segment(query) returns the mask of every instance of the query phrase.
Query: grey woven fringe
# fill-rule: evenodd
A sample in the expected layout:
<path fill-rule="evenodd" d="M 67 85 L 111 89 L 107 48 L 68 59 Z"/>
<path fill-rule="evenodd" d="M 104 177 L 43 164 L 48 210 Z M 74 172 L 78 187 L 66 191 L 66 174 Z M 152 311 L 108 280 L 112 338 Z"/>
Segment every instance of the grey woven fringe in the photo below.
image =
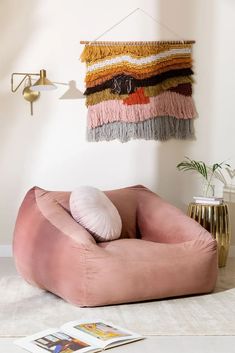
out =
<path fill-rule="evenodd" d="M 168 140 L 172 138 L 181 139 L 192 139 L 195 137 L 194 132 L 194 119 L 178 119 L 174 117 L 156 117 L 142 122 L 134 123 L 116 122 L 102 125 L 102 126 L 87 130 L 87 138 L 89 142 L 108 141 L 118 139 L 122 142 L 126 142 L 131 139 L 135 139 L 156 140 L 164 141 Z"/>

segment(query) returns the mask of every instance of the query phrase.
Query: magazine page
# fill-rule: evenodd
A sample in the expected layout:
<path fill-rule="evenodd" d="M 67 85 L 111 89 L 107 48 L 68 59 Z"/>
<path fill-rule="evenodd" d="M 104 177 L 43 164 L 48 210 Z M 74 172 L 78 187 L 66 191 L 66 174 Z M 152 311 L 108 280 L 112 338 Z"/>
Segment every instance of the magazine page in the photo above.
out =
<path fill-rule="evenodd" d="M 49 330 L 42 331 L 34 335 L 19 339 L 14 342 L 17 345 L 28 350 L 29 351 L 35 353 L 49 353 L 47 352 L 56 353 L 72 353 L 77 352 L 81 353 L 86 352 L 96 352 L 100 351 L 100 348 L 92 346 L 92 345 L 72 336 L 69 334 L 67 334 L 59 329 L 47 329 Z"/>
<path fill-rule="evenodd" d="M 100 320 L 95 320 L 90 322 L 84 321 L 79 321 L 69 322 L 62 326 L 62 330 L 67 333 L 72 335 L 101 348 L 110 347 L 122 344 L 141 339 L 144 338 L 140 335 L 106 321 Z"/>

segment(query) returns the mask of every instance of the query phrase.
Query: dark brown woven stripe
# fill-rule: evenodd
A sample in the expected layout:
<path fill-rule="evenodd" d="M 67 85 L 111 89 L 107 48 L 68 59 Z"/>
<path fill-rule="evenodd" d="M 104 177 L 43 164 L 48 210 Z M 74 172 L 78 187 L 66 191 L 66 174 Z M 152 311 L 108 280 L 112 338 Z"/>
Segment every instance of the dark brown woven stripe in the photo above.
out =
<path fill-rule="evenodd" d="M 187 96 L 191 96 L 192 94 L 192 84 L 190 83 L 186 83 L 184 84 L 180 84 L 177 86 L 173 88 L 169 89 L 170 91 L 174 92 Z"/>
<path fill-rule="evenodd" d="M 164 81 L 166 79 L 174 77 L 186 76 L 190 76 L 194 74 L 192 69 L 179 69 L 177 70 L 171 70 L 158 75 L 154 76 L 144 79 L 136 79 L 130 76 L 124 75 L 122 75 L 128 79 L 126 80 L 131 79 L 132 91 L 133 92 L 136 86 L 137 87 L 144 87 L 153 86 L 159 83 Z M 114 79 L 118 79 L 119 75 L 99 85 L 92 87 L 87 88 L 84 93 L 84 95 L 89 95 L 103 90 L 108 88 L 112 88 L 113 86 Z M 120 91 L 120 94 L 126 94 L 126 91 Z"/>

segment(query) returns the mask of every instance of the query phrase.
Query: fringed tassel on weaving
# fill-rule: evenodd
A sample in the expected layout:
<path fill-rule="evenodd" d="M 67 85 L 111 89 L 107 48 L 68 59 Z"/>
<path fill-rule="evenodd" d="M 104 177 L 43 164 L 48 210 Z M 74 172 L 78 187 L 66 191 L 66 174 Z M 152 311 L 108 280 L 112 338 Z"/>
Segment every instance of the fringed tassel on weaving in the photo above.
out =
<path fill-rule="evenodd" d="M 116 121 L 131 122 L 137 122 L 146 120 L 152 117 L 161 116 L 173 116 L 180 119 L 196 118 L 197 114 L 192 97 L 187 97 L 174 92 L 169 92 L 167 91 L 155 97 L 150 97 L 150 103 L 141 105 L 141 104 L 130 105 L 128 106 L 117 100 L 102 102 L 88 107 L 88 127 L 95 127 Z"/>
<path fill-rule="evenodd" d="M 162 52 L 170 49 L 179 48 L 191 48 L 192 46 L 191 44 L 187 44 L 179 43 L 175 44 L 167 43 L 156 44 L 154 45 L 145 43 L 145 45 L 108 45 L 110 44 L 104 45 L 93 45 L 95 44 L 89 45 L 85 45 L 85 46 L 81 55 L 80 58 L 82 62 L 88 62 L 86 63 L 94 62 L 101 59 L 105 57 L 112 57 L 115 55 L 120 55 L 124 53 L 128 54 L 132 54 L 138 56 L 145 56 Z"/>
<path fill-rule="evenodd" d="M 177 119 L 173 117 L 158 117 L 156 118 L 147 120 L 143 122 L 135 123 L 128 123 L 118 122 L 107 124 L 102 125 L 102 126 L 87 130 L 87 137 L 88 141 L 92 142 L 105 141 L 109 141 L 117 139 L 124 143 L 132 139 L 156 140 L 163 141 L 168 140 L 172 138 L 181 139 L 194 139 L 194 121 L 191 119 Z"/>

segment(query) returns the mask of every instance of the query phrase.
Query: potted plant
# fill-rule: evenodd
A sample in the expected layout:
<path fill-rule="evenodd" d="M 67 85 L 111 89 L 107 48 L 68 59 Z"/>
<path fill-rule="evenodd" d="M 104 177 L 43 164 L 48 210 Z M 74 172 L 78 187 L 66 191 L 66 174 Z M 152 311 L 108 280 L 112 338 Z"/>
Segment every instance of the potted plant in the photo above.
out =
<path fill-rule="evenodd" d="M 186 156 L 184 160 L 177 165 L 177 169 L 180 171 L 190 171 L 198 173 L 202 176 L 203 180 L 203 194 L 202 196 L 206 198 L 210 197 L 214 197 L 215 188 L 214 181 L 217 180 L 221 182 L 226 186 L 227 182 L 223 174 L 223 171 L 226 170 L 229 174 L 231 166 L 224 161 L 219 163 L 215 163 L 211 165 L 208 165 L 204 163 L 206 162 L 193 160 Z"/>

